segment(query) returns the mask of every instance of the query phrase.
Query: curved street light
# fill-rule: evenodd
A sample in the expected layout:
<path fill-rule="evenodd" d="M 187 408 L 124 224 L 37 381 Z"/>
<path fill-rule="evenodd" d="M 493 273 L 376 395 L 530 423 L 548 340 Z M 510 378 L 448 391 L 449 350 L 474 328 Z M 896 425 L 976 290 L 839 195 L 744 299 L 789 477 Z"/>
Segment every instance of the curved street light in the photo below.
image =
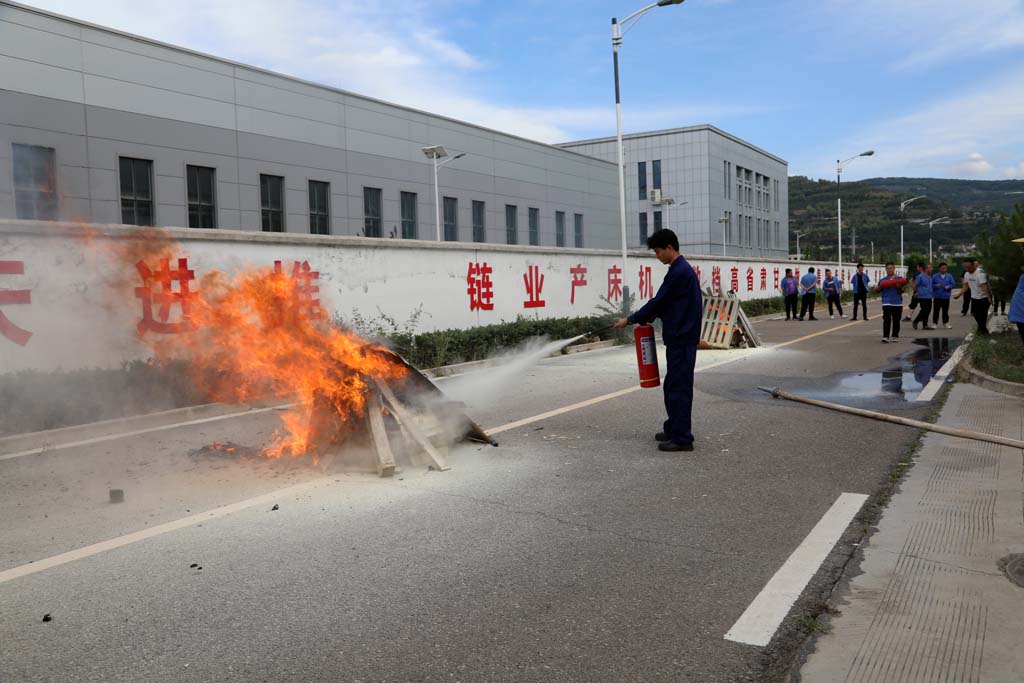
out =
<path fill-rule="evenodd" d="M 438 181 L 438 171 L 439 167 L 450 162 L 466 156 L 466 153 L 459 153 L 453 156 L 441 145 L 434 145 L 432 146 L 422 147 L 421 150 L 428 158 L 432 159 L 433 165 L 433 173 L 435 216 L 436 238 L 439 243 L 442 239 L 441 230 L 441 214 Z M 439 160 L 444 158 L 444 162 Z"/>
<path fill-rule="evenodd" d="M 940 223 L 949 221 L 949 216 L 943 217 L 928 221 L 929 231 L 929 263 L 933 262 L 933 248 L 932 229 L 934 225 Z"/>
<path fill-rule="evenodd" d="M 623 35 L 631 29 L 644 14 L 657 7 L 682 4 L 683 0 L 660 0 L 644 7 L 628 16 L 620 22 L 614 16 L 611 21 L 613 33 L 612 39 L 616 114 L 620 223 L 622 261 L 623 275 L 627 272 L 626 262 L 627 258 L 627 242 L 624 161 L 622 137 L 622 123 L 618 55 L 622 42 Z M 628 285 L 623 285 L 623 306 L 629 299 Z"/>
<path fill-rule="evenodd" d="M 905 270 L 904 237 L 903 214 L 908 205 L 920 199 L 926 198 L 926 195 L 920 195 L 904 201 L 900 203 L 901 218 L 900 231 L 900 258 L 901 262 L 900 264 L 901 270 Z"/>
<path fill-rule="evenodd" d="M 840 193 L 841 175 L 844 167 L 860 157 L 868 157 L 874 155 L 874 150 L 868 150 L 842 161 L 837 160 L 837 223 L 838 231 L 837 254 L 837 272 L 841 272 L 842 262 L 842 234 L 841 211 L 841 197 Z M 855 227 L 854 229 L 852 247 L 853 256 L 855 256 L 856 247 L 855 238 Z"/>

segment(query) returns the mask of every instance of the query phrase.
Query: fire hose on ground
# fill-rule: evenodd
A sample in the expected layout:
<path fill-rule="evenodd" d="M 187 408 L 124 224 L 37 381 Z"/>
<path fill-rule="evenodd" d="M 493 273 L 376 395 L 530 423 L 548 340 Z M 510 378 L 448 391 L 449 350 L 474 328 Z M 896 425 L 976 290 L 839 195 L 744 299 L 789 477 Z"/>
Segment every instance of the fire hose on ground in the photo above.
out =
<path fill-rule="evenodd" d="M 827 402 L 800 396 L 786 392 L 778 388 L 771 388 L 759 386 L 760 390 L 770 394 L 776 399 L 781 398 L 810 405 L 845 413 L 952 436 L 982 441 L 1024 450 L 1024 441 L 984 433 L 975 431 L 950 427 L 877 412 Z"/>

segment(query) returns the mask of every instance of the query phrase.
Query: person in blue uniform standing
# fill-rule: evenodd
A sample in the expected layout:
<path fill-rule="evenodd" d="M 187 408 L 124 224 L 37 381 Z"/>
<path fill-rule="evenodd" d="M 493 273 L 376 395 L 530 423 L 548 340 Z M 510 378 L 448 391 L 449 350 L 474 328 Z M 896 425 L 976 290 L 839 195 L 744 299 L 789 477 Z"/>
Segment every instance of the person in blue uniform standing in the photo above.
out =
<path fill-rule="evenodd" d="M 955 286 L 955 280 L 952 275 L 948 273 L 948 263 L 942 262 L 939 266 L 939 272 L 932 275 L 933 306 L 932 319 L 934 327 L 939 328 L 940 314 L 943 326 L 947 329 L 951 329 L 949 322 L 949 307 L 952 291 Z"/>
<path fill-rule="evenodd" d="M 858 263 L 856 272 L 853 276 L 851 286 L 854 300 L 853 305 L 853 313 L 852 320 L 858 320 L 858 305 L 862 307 L 864 321 L 869 320 L 866 307 L 867 297 L 870 287 L 870 278 L 864 270 L 864 263 Z"/>
<path fill-rule="evenodd" d="M 830 319 L 834 319 L 833 306 L 837 309 L 841 318 L 846 318 L 841 305 L 842 283 L 838 275 L 834 276 L 832 274 L 831 269 L 825 269 L 825 277 L 822 284 L 825 297 L 828 305 L 829 315 Z"/>
<path fill-rule="evenodd" d="M 932 307 L 932 276 L 930 263 L 920 262 L 917 266 L 918 271 L 913 282 L 914 295 L 918 302 L 920 310 L 912 323 L 912 327 L 916 330 L 921 323 L 924 330 L 932 330 L 928 323 Z"/>
<path fill-rule="evenodd" d="M 818 319 L 814 317 L 814 310 L 816 298 L 818 279 L 814 267 L 810 267 L 805 275 L 800 278 L 800 287 L 802 294 L 801 312 L 798 320 L 803 321 L 809 312 L 809 320 L 814 321 Z"/>
<path fill-rule="evenodd" d="M 799 286 L 791 268 L 785 268 L 785 276 L 781 281 L 779 289 L 783 296 L 786 314 L 786 320 L 797 319 L 798 311 L 798 292 Z"/>
<path fill-rule="evenodd" d="M 880 279 L 874 290 L 881 294 L 883 317 L 883 336 L 881 342 L 886 343 L 893 343 L 898 342 L 900 330 L 901 317 L 903 309 L 903 298 L 902 291 L 907 282 L 906 278 L 895 275 L 895 264 L 889 261 L 886 265 L 886 276 Z"/>
<path fill-rule="evenodd" d="M 665 345 L 667 370 L 663 385 L 667 418 L 662 431 L 655 435 L 659 450 L 670 452 L 694 450 L 694 437 L 692 433 L 692 414 L 694 370 L 703 314 L 703 304 L 699 279 L 692 267 L 680 253 L 677 236 L 670 229 L 661 229 L 654 232 L 647 240 L 647 246 L 654 251 L 659 261 L 668 266 L 668 270 L 656 295 L 642 307 L 627 318 L 621 318 L 613 326 L 619 330 L 629 324 L 646 324 L 658 317 L 662 322 L 662 333 Z"/>
<path fill-rule="evenodd" d="M 1008 320 L 1015 324 L 1021 337 L 1022 343 L 1024 343 L 1024 273 L 1019 278 L 1017 286 L 1010 302 L 1010 307 L 1008 315 Z M 1020 238 L 1012 240 L 1024 251 L 1024 238 Z"/>

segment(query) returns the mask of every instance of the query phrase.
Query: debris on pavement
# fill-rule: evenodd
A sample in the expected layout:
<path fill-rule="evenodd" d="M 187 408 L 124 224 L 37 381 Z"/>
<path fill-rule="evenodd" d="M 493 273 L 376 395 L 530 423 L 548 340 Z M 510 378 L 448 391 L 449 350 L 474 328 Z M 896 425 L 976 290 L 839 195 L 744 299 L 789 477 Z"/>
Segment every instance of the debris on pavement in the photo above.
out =
<path fill-rule="evenodd" d="M 279 510 L 279 504 L 276 504 L 276 503 L 272 506 L 271 511 L 275 511 Z"/>
<path fill-rule="evenodd" d="M 125 499 L 124 492 L 122 489 L 109 489 L 109 502 L 113 504 L 123 503 Z"/>
<path fill-rule="evenodd" d="M 53 618 L 51 614 L 47 613 L 43 615 L 42 620 L 44 623 L 49 622 L 51 622 Z"/>

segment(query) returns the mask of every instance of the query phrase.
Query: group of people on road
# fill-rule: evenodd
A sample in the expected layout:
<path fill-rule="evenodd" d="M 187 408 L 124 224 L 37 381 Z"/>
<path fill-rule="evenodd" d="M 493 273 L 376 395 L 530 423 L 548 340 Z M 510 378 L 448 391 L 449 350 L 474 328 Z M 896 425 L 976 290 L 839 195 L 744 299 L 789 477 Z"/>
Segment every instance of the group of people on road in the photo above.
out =
<path fill-rule="evenodd" d="M 807 273 L 797 280 L 791 268 L 786 268 L 784 277 L 780 282 L 779 289 L 783 297 L 786 311 L 786 320 L 817 320 L 814 313 L 819 283 L 819 279 L 814 267 L 810 267 Z M 841 299 L 843 286 L 841 279 L 833 274 L 831 269 L 825 268 L 824 277 L 820 282 L 823 294 L 827 302 L 830 318 L 834 319 L 837 312 L 842 319 L 846 317 L 843 311 Z M 854 319 L 856 319 L 856 302 L 855 298 Z M 799 315 L 797 311 L 797 302 L 800 302 Z M 859 268 L 859 272 L 863 271 L 862 263 Z"/>

